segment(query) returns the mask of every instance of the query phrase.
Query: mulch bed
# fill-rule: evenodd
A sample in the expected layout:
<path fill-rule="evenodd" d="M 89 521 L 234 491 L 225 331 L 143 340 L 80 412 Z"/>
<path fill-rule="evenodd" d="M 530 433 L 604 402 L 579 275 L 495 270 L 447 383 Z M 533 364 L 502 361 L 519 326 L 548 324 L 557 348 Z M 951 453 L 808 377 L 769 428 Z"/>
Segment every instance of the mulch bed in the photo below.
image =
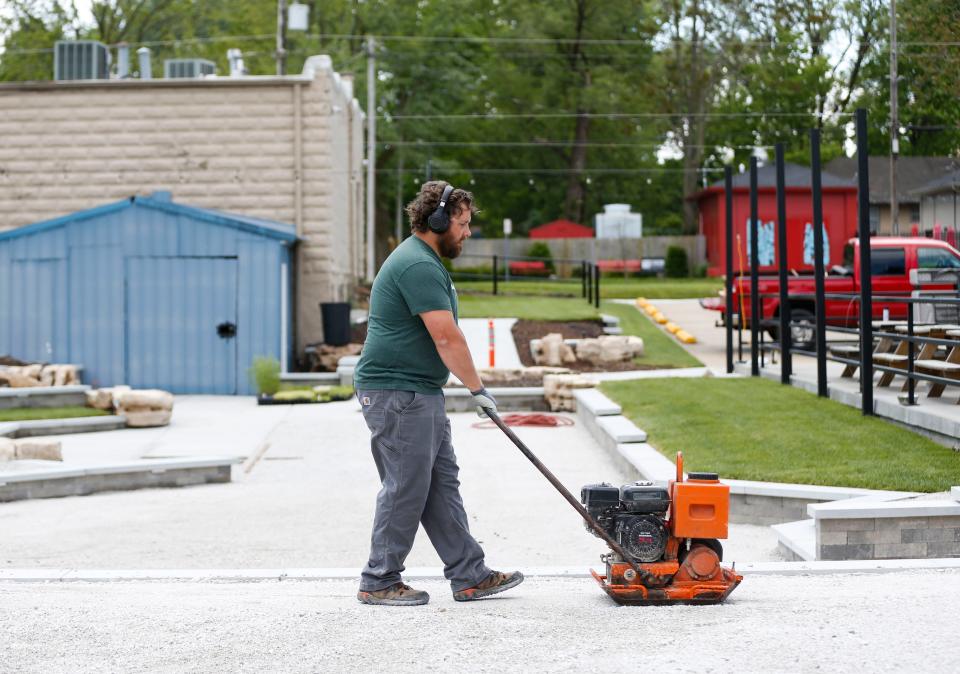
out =
<path fill-rule="evenodd" d="M 514 324 L 512 331 L 518 354 L 523 365 L 529 367 L 536 365 L 529 348 L 530 340 L 541 338 L 550 333 L 559 333 L 566 339 L 596 338 L 603 335 L 603 323 L 599 321 L 538 321 L 521 319 Z M 652 369 L 632 362 L 609 363 L 602 366 L 597 366 L 590 363 L 577 361 L 577 362 L 562 365 L 576 372 L 607 372 Z"/>

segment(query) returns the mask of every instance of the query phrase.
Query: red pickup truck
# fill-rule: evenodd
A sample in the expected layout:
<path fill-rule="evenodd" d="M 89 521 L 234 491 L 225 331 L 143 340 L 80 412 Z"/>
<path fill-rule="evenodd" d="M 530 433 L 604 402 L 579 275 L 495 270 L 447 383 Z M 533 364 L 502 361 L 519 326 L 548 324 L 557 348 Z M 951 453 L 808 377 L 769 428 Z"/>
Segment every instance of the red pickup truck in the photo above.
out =
<path fill-rule="evenodd" d="M 871 255 L 873 302 L 872 314 L 877 319 L 884 317 L 885 311 L 891 320 L 907 319 L 907 303 L 885 301 L 884 297 L 909 296 L 914 289 L 910 280 L 910 271 L 914 269 L 947 269 L 960 270 L 960 253 L 944 241 L 919 237 L 872 237 L 871 242 Z M 859 242 L 853 238 L 844 249 L 844 266 L 834 266 L 826 271 L 824 282 L 825 293 L 860 293 L 861 284 Z M 791 300 L 792 338 L 797 348 L 812 348 L 815 303 L 813 298 Z M 826 324 L 853 327 L 859 323 L 859 303 L 854 299 L 825 299 Z M 764 319 L 777 318 L 780 311 L 778 276 L 759 276 L 759 291 L 761 295 L 761 314 Z M 733 278 L 733 297 L 734 321 L 738 311 L 742 312 L 745 327 L 750 325 L 751 306 L 749 272 Z M 815 278 L 811 275 L 802 276 L 792 272 L 788 279 L 789 295 L 815 295 Z M 725 312 L 724 293 L 721 289 L 720 297 L 701 300 L 701 304 L 708 309 Z M 953 288 L 951 284 L 923 286 L 932 290 Z M 777 327 L 770 327 L 770 334 L 776 339 Z"/>

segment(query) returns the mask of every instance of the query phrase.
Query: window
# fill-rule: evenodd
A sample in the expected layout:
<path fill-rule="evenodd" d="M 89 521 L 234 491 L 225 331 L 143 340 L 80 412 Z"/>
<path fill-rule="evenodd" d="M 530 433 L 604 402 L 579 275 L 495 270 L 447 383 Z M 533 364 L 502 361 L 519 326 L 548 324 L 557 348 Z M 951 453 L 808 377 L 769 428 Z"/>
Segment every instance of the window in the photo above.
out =
<path fill-rule="evenodd" d="M 919 204 L 912 204 L 910 207 L 910 224 L 920 222 L 920 208 Z"/>
<path fill-rule="evenodd" d="M 871 251 L 871 272 L 874 276 L 883 275 L 901 275 L 906 275 L 905 254 L 904 248 L 889 248 L 885 247 L 881 248 L 874 247 Z"/>
<path fill-rule="evenodd" d="M 871 234 L 877 234 L 879 230 L 880 220 L 880 211 L 879 207 L 875 205 L 871 205 L 869 208 L 869 226 Z"/>
<path fill-rule="evenodd" d="M 929 247 L 922 247 L 918 249 L 918 267 L 922 269 L 951 269 L 960 268 L 960 260 L 952 253 L 946 249 Z"/>

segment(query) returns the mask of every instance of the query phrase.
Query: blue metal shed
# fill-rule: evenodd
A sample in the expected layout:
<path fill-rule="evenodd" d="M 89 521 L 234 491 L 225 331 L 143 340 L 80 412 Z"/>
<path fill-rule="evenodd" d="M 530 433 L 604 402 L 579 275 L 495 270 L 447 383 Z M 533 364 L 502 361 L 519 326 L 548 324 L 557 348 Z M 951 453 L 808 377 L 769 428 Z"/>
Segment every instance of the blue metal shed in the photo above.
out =
<path fill-rule="evenodd" d="M 125 383 L 137 388 L 157 387 L 177 393 L 244 394 L 253 392 L 246 372 L 255 356 L 270 356 L 287 363 L 290 352 L 290 265 L 292 248 L 297 239 L 292 225 L 175 203 L 163 192 L 146 197 L 137 197 L 0 233 L 0 352 L 28 361 L 82 363 L 84 383 L 103 386 Z"/>

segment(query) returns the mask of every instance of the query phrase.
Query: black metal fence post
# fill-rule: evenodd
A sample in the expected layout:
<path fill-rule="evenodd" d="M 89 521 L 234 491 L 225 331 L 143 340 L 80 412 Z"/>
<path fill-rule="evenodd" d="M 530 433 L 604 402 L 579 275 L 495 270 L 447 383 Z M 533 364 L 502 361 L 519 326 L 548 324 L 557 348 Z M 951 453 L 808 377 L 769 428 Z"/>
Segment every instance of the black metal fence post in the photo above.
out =
<path fill-rule="evenodd" d="M 732 319 L 733 311 L 733 211 L 732 176 L 732 167 L 727 165 L 724 172 L 726 229 L 725 231 L 726 247 L 725 304 L 726 361 L 726 370 L 728 374 L 734 372 Z"/>
<path fill-rule="evenodd" d="M 915 345 L 913 340 L 914 334 L 914 325 L 913 306 L 908 304 L 907 323 L 908 349 L 908 366 L 907 371 L 908 383 L 908 405 L 912 406 L 916 404 L 915 397 L 914 363 L 915 355 Z"/>
<path fill-rule="evenodd" d="M 780 313 L 779 318 L 779 338 L 781 353 L 781 383 L 789 385 L 792 372 L 791 339 L 791 310 L 788 289 L 788 277 L 787 273 L 788 261 L 787 232 L 785 197 L 785 178 L 784 147 L 783 143 L 776 143 L 775 148 L 776 174 L 777 228 L 777 253 L 779 260 L 778 268 Z"/>
<path fill-rule="evenodd" d="M 586 298 L 587 289 L 586 268 L 586 261 L 582 259 L 581 264 L 581 297 Z"/>
<path fill-rule="evenodd" d="M 493 295 L 497 296 L 498 292 L 498 256 L 493 254 L 492 267 L 492 273 Z"/>
<path fill-rule="evenodd" d="M 594 304 L 595 308 L 599 308 L 600 300 L 600 284 L 601 274 L 600 269 L 598 265 L 594 265 Z"/>
<path fill-rule="evenodd" d="M 588 262 L 585 262 L 586 290 L 586 299 L 588 303 L 592 303 L 593 293 L 593 276 L 592 263 Z"/>
<path fill-rule="evenodd" d="M 750 243 L 750 271 L 751 315 L 750 320 L 751 342 L 751 376 L 759 376 L 759 326 L 761 318 L 760 309 L 758 270 L 758 230 L 757 157 L 750 157 L 750 221 L 749 225 Z"/>
<path fill-rule="evenodd" d="M 828 397 L 827 380 L 826 325 L 825 312 L 824 264 L 823 257 L 824 248 L 823 231 L 820 144 L 820 129 L 810 129 L 811 155 L 811 177 L 813 208 L 815 287 L 815 313 L 817 368 L 817 384 L 818 396 Z"/>
<path fill-rule="evenodd" d="M 869 183 L 868 160 L 867 114 L 865 109 L 860 108 L 856 110 L 856 129 L 858 172 L 858 213 L 860 280 L 860 338 L 862 415 L 873 414 L 872 314 L 872 296 L 871 235 L 869 225 Z"/>

